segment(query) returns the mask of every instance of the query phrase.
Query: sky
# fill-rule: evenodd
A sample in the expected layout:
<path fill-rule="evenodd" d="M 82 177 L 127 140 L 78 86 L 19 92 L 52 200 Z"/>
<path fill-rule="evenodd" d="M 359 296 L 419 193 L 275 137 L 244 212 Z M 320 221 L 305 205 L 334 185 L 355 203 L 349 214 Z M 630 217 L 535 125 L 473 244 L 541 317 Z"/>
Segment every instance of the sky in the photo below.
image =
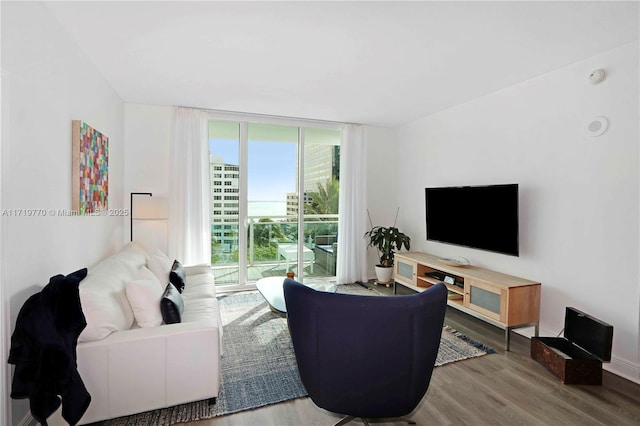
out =
<path fill-rule="evenodd" d="M 296 178 L 296 144 L 288 142 L 273 142 L 249 141 L 248 166 L 249 173 L 248 178 L 248 201 L 279 201 L 286 202 L 286 192 L 295 192 Z M 209 139 L 209 148 L 212 155 L 222 156 L 224 162 L 230 164 L 239 164 L 238 141 L 225 139 Z"/>

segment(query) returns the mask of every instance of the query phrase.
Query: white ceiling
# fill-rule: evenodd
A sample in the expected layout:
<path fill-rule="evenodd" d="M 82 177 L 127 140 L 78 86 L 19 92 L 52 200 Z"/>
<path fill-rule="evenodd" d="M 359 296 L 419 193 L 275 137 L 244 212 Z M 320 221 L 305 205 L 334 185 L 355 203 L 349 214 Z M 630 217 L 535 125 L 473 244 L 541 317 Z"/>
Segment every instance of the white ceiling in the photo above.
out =
<path fill-rule="evenodd" d="M 510 2 L 248 2 L 121 1 L 115 2 L 49 2 L 45 3 L 125 102 L 184 106 L 388 126 L 396 126 L 470 100 L 638 39 L 638 2 Z"/>

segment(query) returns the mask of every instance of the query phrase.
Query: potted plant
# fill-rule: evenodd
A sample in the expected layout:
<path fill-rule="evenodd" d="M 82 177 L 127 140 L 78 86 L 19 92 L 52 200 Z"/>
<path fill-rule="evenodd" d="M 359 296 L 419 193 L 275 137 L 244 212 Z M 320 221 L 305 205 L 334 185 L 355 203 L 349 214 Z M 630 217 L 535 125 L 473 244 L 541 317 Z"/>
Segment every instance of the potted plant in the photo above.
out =
<path fill-rule="evenodd" d="M 364 236 L 370 240 L 368 246 L 377 248 L 380 263 L 376 265 L 376 275 L 378 282 L 385 283 L 390 283 L 394 262 L 394 255 L 396 251 L 401 250 L 403 246 L 408 250 L 410 249 L 410 237 L 400 231 L 395 225 L 391 227 L 377 226 L 373 226 L 370 230 L 366 232 Z"/>

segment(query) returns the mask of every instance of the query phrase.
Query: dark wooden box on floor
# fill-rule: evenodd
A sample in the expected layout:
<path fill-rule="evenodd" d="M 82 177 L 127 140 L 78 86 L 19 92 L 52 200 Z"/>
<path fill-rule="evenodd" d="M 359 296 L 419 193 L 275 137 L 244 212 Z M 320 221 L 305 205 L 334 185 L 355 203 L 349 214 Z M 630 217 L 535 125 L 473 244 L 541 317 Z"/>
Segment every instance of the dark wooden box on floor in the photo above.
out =
<path fill-rule="evenodd" d="M 531 357 L 543 365 L 554 374 L 565 384 L 602 385 L 602 362 L 607 362 L 611 360 L 611 352 L 614 327 L 571 307 L 566 307 L 564 337 L 532 337 L 531 342 Z"/>

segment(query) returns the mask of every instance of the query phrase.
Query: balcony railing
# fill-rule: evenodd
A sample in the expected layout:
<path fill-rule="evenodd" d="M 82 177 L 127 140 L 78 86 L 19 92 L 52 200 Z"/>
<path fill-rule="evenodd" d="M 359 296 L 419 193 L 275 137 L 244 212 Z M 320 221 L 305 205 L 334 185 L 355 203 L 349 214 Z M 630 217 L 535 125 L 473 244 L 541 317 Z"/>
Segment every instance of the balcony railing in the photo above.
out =
<path fill-rule="evenodd" d="M 293 256 L 290 251 L 282 250 L 285 244 L 289 249 L 294 248 L 298 240 L 298 225 L 297 216 L 285 215 L 281 216 L 248 216 L 247 275 L 249 282 L 268 276 L 285 275 L 287 266 L 299 275 L 297 257 L 297 251 Z M 320 277 L 335 276 L 335 253 L 333 253 L 331 244 L 317 244 L 317 242 L 327 243 L 327 237 L 337 236 L 338 228 L 338 214 L 330 215 L 304 215 L 303 227 L 305 276 L 316 276 Z M 219 221 L 212 224 L 212 265 L 217 285 L 227 285 L 238 284 L 238 234 L 239 230 L 238 215 L 217 215 Z"/>

